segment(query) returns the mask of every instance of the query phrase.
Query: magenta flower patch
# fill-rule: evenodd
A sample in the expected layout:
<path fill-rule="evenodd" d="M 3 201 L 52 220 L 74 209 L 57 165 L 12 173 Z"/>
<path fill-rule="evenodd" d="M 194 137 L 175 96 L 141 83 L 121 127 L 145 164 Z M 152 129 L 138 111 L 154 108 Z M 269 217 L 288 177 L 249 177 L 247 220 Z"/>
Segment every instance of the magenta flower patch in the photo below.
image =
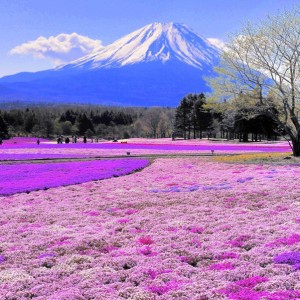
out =
<path fill-rule="evenodd" d="M 150 245 L 154 243 L 154 242 L 151 237 L 147 236 L 146 236 L 139 238 L 138 242 L 141 244 L 146 245 Z"/>
<path fill-rule="evenodd" d="M 273 242 L 266 244 L 267 247 L 277 247 L 283 245 L 284 245 L 288 246 L 293 245 L 300 242 L 300 235 L 298 234 L 293 234 L 287 237 L 277 239 Z"/>
<path fill-rule="evenodd" d="M 239 286 L 249 288 L 253 288 L 258 284 L 268 281 L 268 278 L 259 276 L 255 276 L 251 277 L 234 282 Z"/>
<path fill-rule="evenodd" d="M 269 279 L 264 277 L 258 276 L 254 276 L 241 280 L 240 280 L 228 285 L 226 288 L 219 290 L 219 292 L 226 295 L 230 299 L 234 299 L 239 300 L 237 299 L 254 300 L 260 300 L 262 297 L 270 295 L 269 294 L 268 292 L 260 291 L 253 290 L 258 284 L 263 283 L 268 281 Z"/>
<path fill-rule="evenodd" d="M 242 235 L 232 240 L 229 240 L 227 243 L 233 247 L 243 247 L 245 242 L 249 240 L 250 236 L 246 235 Z"/>
<path fill-rule="evenodd" d="M 233 252 L 226 252 L 224 253 L 223 253 L 217 256 L 217 259 L 223 260 L 224 259 L 234 259 L 239 257 L 239 255 L 237 253 Z"/>
<path fill-rule="evenodd" d="M 172 270 L 170 269 L 156 270 L 150 269 L 146 272 L 144 273 L 149 276 L 152 280 L 156 278 L 158 276 L 162 274 L 172 273 Z"/>
<path fill-rule="evenodd" d="M 179 289 L 181 286 L 183 284 L 175 280 L 173 280 L 166 283 L 158 285 L 153 284 L 148 287 L 148 290 L 158 295 L 163 295 L 169 292 L 170 291 Z"/>
<path fill-rule="evenodd" d="M 87 211 L 89 212 L 84 212 L 84 214 L 94 217 L 98 216 L 101 214 L 99 212 L 95 211 Z"/>
<path fill-rule="evenodd" d="M 153 251 L 149 245 L 145 245 L 147 246 L 142 246 L 144 247 L 140 248 L 138 252 L 143 255 L 148 256 L 155 256 L 159 253 Z"/>
<path fill-rule="evenodd" d="M 199 234 L 203 233 L 204 229 L 203 227 L 193 227 L 189 228 L 189 230 L 190 232 Z"/>
<path fill-rule="evenodd" d="M 227 263 L 223 263 L 213 264 L 209 266 L 209 270 L 221 271 L 224 270 L 230 270 L 234 269 L 234 266 L 229 262 Z"/>

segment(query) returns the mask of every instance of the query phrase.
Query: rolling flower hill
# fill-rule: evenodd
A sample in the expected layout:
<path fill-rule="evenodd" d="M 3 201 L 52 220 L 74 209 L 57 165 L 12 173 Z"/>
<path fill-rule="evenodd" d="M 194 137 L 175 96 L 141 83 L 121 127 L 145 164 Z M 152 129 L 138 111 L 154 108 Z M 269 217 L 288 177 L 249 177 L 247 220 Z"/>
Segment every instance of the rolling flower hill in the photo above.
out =
<path fill-rule="evenodd" d="M 135 31 L 123 37 L 98 51 L 66 64 L 53 69 L 34 73 L 21 73 L 0 78 L 0 100 L 31 100 L 45 102 L 53 101 L 62 102 L 73 102 L 124 105 L 151 106 L 175 106 L 182 97 L 188 93 L 201 92 L 208 92 L 209 88 L 203 78 L 214 74 L 213 67 L 218 64 L 221 50 L 183 24 L 169 23 L 153 23 Z"/>

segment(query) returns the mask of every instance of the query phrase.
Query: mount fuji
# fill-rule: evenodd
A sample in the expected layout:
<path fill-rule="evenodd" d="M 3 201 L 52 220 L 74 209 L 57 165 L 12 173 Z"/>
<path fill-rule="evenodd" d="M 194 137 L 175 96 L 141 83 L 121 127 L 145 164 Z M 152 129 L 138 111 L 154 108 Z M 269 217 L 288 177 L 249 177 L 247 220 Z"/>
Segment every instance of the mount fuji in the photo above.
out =
<path fill-rule="evenodd" d="M 0 78 L 0 100 L 32 101 L 66 103 L 90 103 L 112 105 L 155 106 L 176 106 L 182 97 L 189 93 L 210 91 L 203 78 L 207 76 L 214 76 L 213 67 L 218 64 L 221 50 L 216 47 L 206 39 L 201 37 L 183 24 L 169 23 L 153 23 L 131 33 L 98 51 L 66 64 L 60 66 L 54 69 L 32 73 L 20 73 Z"/>

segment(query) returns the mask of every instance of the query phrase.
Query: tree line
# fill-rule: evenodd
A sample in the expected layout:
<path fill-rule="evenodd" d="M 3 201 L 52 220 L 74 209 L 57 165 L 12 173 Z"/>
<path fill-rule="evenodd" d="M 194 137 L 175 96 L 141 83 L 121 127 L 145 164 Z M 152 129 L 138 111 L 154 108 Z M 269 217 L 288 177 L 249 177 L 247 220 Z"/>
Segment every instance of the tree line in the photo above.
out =
<path fill-rule="evenodd" d="M 151 138 L 170 137 L 172 132 L 172 124 L 174 117 L 174 108 L 169 108 L 153 107 L 151 108 L 127 107 L 83 106 L 69 106 L 14 108 L 4 110 L 0 110 L 0 138 L 6 138 L 16 136 L 31 136 L 53 138 L 59 135 L 63 135 L 68 136 L 75 135 L 108 139 L 114 138 L 147 137 Z"/>
<path fill-rule="evenodd" d="M 172 135 L 183 139 L 208 138 L 237 139 L 244 142 L 251 140 L 256 141 L 264 139 L 276 139 L 279 134 L 276 124 L 254 99 L 257 91 L 250 93 L 240 93 L 234 100 L 215 103 L 210 103 L 205 94 L 188 94 L 181 100 L 177 108 L 169 108 L 155 107 L 149 108 L 89 106 L 74 106 L 40 107 L 0 110 L 0 137 L 19 136 L 31 136 L 53 138 L 59 135 L 69 136 L 75 135 L 108 139 L 117 138 L 143 137 L 150 138 L 170 138 Z"/>
<path fill-rule="evenodd" d="M 196 138 L 204 138 L 238 139 L 240 141 L 247 142 L 251 139 L 253 141 L 258 141 L 263 139 L 276 140 L 278 136 L 283 132 L 278 132 L 278 126 L 265 110 L 260 107 L 258 102 L 254 100 L 255 91 L 247 94 L 240 93 L 236 98 L 229 102 L 225 101 L 216 103 L 212 103 L 208 101 L 203 93 L 197 94 L 190 94 L 184 97 L 176 109 L 175 116 L 175 125 L 176 135 L 185 139 Z"/>

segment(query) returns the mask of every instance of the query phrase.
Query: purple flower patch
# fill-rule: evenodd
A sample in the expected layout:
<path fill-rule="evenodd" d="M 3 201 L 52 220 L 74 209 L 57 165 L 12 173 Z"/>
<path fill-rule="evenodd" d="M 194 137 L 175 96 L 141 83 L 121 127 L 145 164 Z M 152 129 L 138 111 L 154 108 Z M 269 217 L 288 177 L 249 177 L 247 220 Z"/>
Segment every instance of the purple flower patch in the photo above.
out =
<path fill-rule="evenodd" d="M 38 258 L 41 259 L 48 257 L 56 257 L 57 255 L 53 253 L 46 253 L 39 255 Z"/>
<path fill-rule="evenodd" d="M 18 193 L 69 185 L 110 178 L 113 177 L 125 175 L 145 167 L 149 164 L 149 160 L 137 159 L 121 159 L 117 160 L 102 160 L 92 161 L 70 162 L 54 163 L 32 164 L 18 164 L 2 165 L 0 169 L 0 195 L 9 195 Z"/>
<path fill-rule="evenodd" d="M 253 177 L 248 177 L 244 178 L 241 178 L 237 180 L 237 182 L 242 183 L 244 183 L 253 179 Z"/>
<path fill-rule="evenodd" d="M 281 264 L 286 264 L 293 265 L 295 269 L 299 269 L 300 265 L 300 252 L 286 252 L 279 255 L 274 258 L 274 263 Z"/>

